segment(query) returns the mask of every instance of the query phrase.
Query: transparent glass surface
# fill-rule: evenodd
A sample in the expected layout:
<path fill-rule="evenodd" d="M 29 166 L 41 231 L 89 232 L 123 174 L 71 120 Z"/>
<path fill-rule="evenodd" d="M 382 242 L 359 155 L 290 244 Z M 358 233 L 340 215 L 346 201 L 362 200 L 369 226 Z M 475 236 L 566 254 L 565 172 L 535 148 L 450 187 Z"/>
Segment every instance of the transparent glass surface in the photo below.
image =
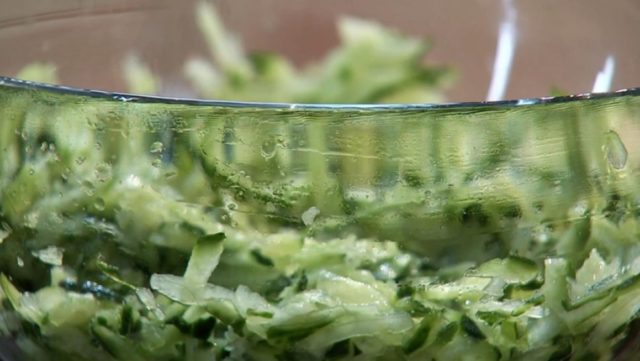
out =
<path fill-rule="evenodd" d="M 609 256 L 622 252 L 632 259 L 636 253 L 639 155 L 638 146 L 640 99 L 636 90 L 615 94 L 482 104 L 431 106 L 348 106 L 265 104 L 185 101 L 43 87 L 3 78 L 0 90 L 2 125 L 2 238 L 0 269 L 5 276 L 2 290 L 7 298 L 2 324 L 30 354 L 62 359 L 74 354 L 82 359 L 95 352 L 108 359 L 126 357 L 120 347 L 129 347 L 124 336 L 94 330 L 103 324 L 93 302 L 116 302 L 105 308 L 120 309 L 119 292 L 133 298 L 130 287 L 147 287 L 151 274 L 183 272 L 191 248 L 204 236 L 224 232 L 227 238 L 225 252 L 213 277 L 216 284 L 234 288 L 240 283 L 258 291 L 279 275 L 270 259 L 258 252 L 261 242 L 303 237 L 329 242 L 334 237 L 357 237 L 382 241 L 391 240 L 420 256 L 436 269 L 513 256 L 547 262 L 555 256 L 581 260 L 593 246 Z M 15 307 L 20 319 L 37 324 L 36 331 L 10 321 Z M 242 258 L 246 247 L 255 247 L 259 260 Z M 87 314 L 66 313 L 66 307 L 77 307 Z M 13 285 L 28 293 L 12 297 Z M 158 351 L 136 350 L 137 358 Z M 581 341 L 573 341 L 577 350 L 588 349 Z M 75 296 L 68 299 L 56 293 L 64 290 Z M 131 337 L 152 343 L 145 334 Z M 276 251 L 263 251 L 279 259 Z M 69 347 L 71 336 L 78 342 Z"/>
<path fill-rule="evenodd" d="M 64 1 L 14 4 L 0 1 L 0 47 L 0 100 L 0 361 L 52 360 L 105 361 L 306 360 L 479 360 L 635 360 L 640 352 L 640 148 L 640 77 L 635 63 L 640 47 L 628 39 L 638 28 L 639 9 L 633 1 L 597 2 L 408 2 L 402 7 L 371 0 L 366 6 L 350 2 L 277 2 Z M 433 49 L 424 54 L 424 44 L 359 20 L 338 20 L 343 15 L 377 21 L 411 35 L 431 38 Z"/>

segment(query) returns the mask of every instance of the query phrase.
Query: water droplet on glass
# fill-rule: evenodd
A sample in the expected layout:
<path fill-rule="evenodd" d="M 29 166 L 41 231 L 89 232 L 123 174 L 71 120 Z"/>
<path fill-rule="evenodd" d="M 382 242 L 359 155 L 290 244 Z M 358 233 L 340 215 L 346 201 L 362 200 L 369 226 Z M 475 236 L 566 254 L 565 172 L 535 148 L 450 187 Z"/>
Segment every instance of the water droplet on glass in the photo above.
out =
<path fill-rule="evenodd" d="M 95 202 L 94 205 L 97 211 L 103 211 L 105 208 L 105 202 L 102 198 L 98 198 Z"/>
<path fill-rule="evenodd" d="M 35 174 L 35 170 L 32 168 L 30 168 L 28 172 L 30 174 L 28 175 L 33 175 Z"/>
<path fill-rule="evenodd" d="M 95 146 L 96 150 L 100 150 L 102 149 L 102 145 L 101 142 L 96 142 Z"/>
<path fill-rule="evenodd" d="M 156 168 L 160 168 L 162 164 L 162 160 L 160 159 L 154 159 L 151 164 L 152 164 L 152 166 Z"/>
<path fill-rule="evenodd" d="M 81 165 L 85 162 L 86 158 L 87 157 L 81 156 L 76 159 L 76 163 L 77 165 Z"/>
<path fill-rule="evenodd" d="M 276 150 L 276 143 L 271 140 L 267 140 L 263 142 L 261 149 L 261 153 L 263 157 L 263 158 L 268 159 L 272 158 L 275 154 Z"/>
<path fill-rule="evenodd" d="M 95 193 L 95 188 L 93 183 L 87 180 L 86 180 L 82 182 L 82 185 L 85 189 L 85 193 L 90 196 L 93 196 Z"/>
<path fill-rule="evenodd" d="M 606 139 L 607 159 L 610 165 L 615 169 L 619 170 L 624 168 L 626 164 L 627 160 L 628 154 L 627 150 L 619 136 L 616 132 L 610 130 L 607 134 Z"/>
<path fill-rule="evenodd" d="M 228 210 L 233 211 L 237 209 L 237 204 L 232 202 L 231 202 L 226 205 L 226 206 Z"/>
<path fill-rule="evenodd" d="M 424 197 L 422 203 L 429 206 L 433 206 L 437 204 L 437 200 L 433 193 L 429 190 L 425 190 L 424 193 Z"/>
<path fill-rule="evenodd" d="M 105 162 L 102 162 L 97 165 L 95 170 L 94 172 L 96 180 L 102 183 L 103 183 L 111 179 L 112 175 L 111 169 L 111 165 Z"/>
<path fill-rule="evenodd" d="M 48 146 L 49 145 L 45 142 L 42 142 L 40 147 L 41 151 L 45 152 L 47 150 Z"/>
<path fill-rule="evenodd" d="M 24 262 L 22 258 L 18 256 L 17 256 L 16 260 L 18 267 L 24 267 Z"/>
<path fill-rule="evenodd" d="M 288 146 L 288 145 L 285 138 L 281 136 L 280 136 L 276 138 L 276 142 L 279 147 L 283 148 L 287 148 Z"/>
<path fill-rule="evenodd" d="M 155 154 L 162 153 L 164 148 L 164 146 L 162 142 L 157 141 L 153 143 L 152 144 L 150 150 L 151 153 Z"/>

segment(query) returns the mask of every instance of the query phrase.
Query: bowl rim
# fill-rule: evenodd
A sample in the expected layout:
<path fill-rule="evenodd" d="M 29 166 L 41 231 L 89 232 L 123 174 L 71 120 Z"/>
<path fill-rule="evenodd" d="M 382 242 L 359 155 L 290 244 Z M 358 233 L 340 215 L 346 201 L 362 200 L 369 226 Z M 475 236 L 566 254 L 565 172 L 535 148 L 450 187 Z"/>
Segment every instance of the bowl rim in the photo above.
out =
<path fill-rule="evenodd" d="M 59 85 L 23 80 L 5 76 L 0 76 L 0 88 L 5 87 L 32 90 L 39 90 L 70 95 L 113 100 L 123 102 L 176 104 L 181 105 L 255 109 L 298 110 L 306 111 L 317 110 L 385 111 L 394 110 L 402 111 L 411 110 L 423 111 L 432 110 L 479 108 L 506 108 L 559 103 L 568 103 L 583 100 L 618 98 L 630 96 L 640 96 L 640 87 L 626 88 L 609 92 L 595 93 L 591 92 L 567 95 L 512 99 L 495 101 L 477 101 L 430 103 L 407 103 L 371 104 L 365 103 L 359 104 L 347 103 L 343 104 L 333 103 L 297 103 L 255 102 L 190 98 L 144 95 L 121 92 L 116 92 Z"/>

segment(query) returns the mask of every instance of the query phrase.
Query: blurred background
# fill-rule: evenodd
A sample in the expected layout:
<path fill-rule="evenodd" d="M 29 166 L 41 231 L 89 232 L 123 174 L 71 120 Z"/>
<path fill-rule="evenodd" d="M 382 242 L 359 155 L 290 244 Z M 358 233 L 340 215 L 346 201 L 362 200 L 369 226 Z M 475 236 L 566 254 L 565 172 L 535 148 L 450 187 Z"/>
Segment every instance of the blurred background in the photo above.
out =
<path fill-rule="evenodd" d="M 46 62 L 55 64 L 60 82 L 72 86 L 126 92 L 122 71 L 123 59 L 133 51 L 163 80 L 160 94 L 171 96 L 197 96 L 189 88 L 184 78 L 183 65 L 189 58 L 208 55 L 204 39 L 194 21 L 195 1 L 147 0 L 132 1 L 118 0 L 0 0 L 0 75 L 13 76 L 28 62 Z M 392 2 L 385 0 L 295 0 L 214 0 L 225 27 L 237 34 L 246 49 L 277 52 L 292 60 L 296 66 L 308 65 L 325 56 L 337 43 L 336 21 L 342 14 L 375 20 L 410 35 L 428 39 L 432 47 L 425 57 L 426 63 L 451 66 L 455 71 L 455 79 L 446 90 L 446 101 L 476 101 L 486 99 L 493 69 L 499 30 L 507 17 L 506 0 L 400 0 Z M 514 0 L 510 20 L 517 30 L 511 73 L 503 98 L 548 96 L 554 87 L 561 92 L 578 93 L 591 91 L 597 74 L 603 67 L 606 59 L 611 55 L 614 65 L 612 89 L 640 86 L 640 41 L 640 2 L 636 0 Z"/>

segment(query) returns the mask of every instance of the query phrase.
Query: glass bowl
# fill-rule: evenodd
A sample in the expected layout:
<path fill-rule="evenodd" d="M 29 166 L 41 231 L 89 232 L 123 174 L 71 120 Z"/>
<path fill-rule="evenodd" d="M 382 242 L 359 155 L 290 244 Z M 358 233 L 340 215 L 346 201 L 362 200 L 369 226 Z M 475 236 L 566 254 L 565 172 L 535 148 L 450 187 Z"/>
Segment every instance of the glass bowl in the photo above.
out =
<path fill-rule="evenodd" d="M 15 50 L 2 56 L 0 90 L 0 360 L 18 360 L 540 360 L 633 360 L 639 351 L 640 265 L 639 241 L 640 89 L 632 88 L 635 68 L 625 68 L 626 52 L 581 52 L 580 61 L 595 61 L 595 73 L 572 63 L 566 50 L 562 62 L 550 60 L 562 75 L 560 83 L 542 63 L 526 79 L 517 52 L 509 72 L 509 45 L 531 52 L 531 37 L 544 36 L 530 30 L 537 10 L 525 10 L 527 3 L 466 4 L 412 4 L 401 10 L 373 2 L 366 9 L 336 1 L 314 7 L 268 2 L 179 3 L 171 2 L 60 2 L 9 8 L 0 22 L 0 43 Z M 280 52 L 299 65 L 317 58 L 335 39 L 326 28 L 340 12 L 380 19 L 417 34 L 427 30 L 438 45 L 438 26 L 422 28 L 425 16 L 416 10 L 440 10 L 462 27 L 450 33 L 466 39 L 465 46 L 480 48 L 488 60 L 485 71 L 478 71 L 480 56 L 467 63 L 454 61 L 458 45 L 437 56 L 458 69 L 458 87 L 449 68 L 421 63 L 424 45 L 369 22 L 346 18 L 339 29 L 346 45 L 333 52 L 323 66 L 297 72 L 280 58 L 262 54 L 244 58 L 218 19 L 236 27 L 251 49 Z M 582 24 L 594 8 L 605 26 L 608 13 L 623 15 L 609 32 L 624 31 L 636 9 L 632 2 L 606 6 L 585 4 L 566 21 Z M 493 41 L 503 31 L 494 72 L 492 49 L 480 45 L 476 6 L 486 12 Z M 559 43 L 576 45 L 583 32 L 564 32 Z M 580 95 L 546 96 L 553 87 Z M 464 103 L 426 103 L 430 100 L 477 100 Z M 350 103 L 352 99 L 395 103 L 378 104 Z M 203 34 L 214 51 L 210 62 Z M 484 102 L 512 95 L 524 98 Z M 606 93 L 612 85 L 630 88 Z M 197 100 L 213 94 L 218 100 Z"/>

